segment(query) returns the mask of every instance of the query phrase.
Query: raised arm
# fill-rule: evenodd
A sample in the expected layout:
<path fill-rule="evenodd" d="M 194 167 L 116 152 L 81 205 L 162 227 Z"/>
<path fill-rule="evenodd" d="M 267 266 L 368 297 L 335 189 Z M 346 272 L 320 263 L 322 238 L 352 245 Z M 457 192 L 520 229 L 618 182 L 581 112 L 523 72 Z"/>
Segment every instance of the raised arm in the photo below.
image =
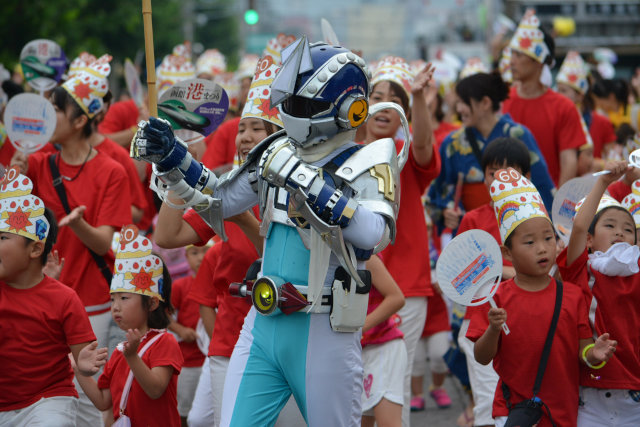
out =
<path fill-rule="evenodd" d="M 606 169 L 611 171 L 611 173 L 600 176 L 575 216 L 569 242 L 567 249 L 567 266 L 571 265 L 584 251 L 586 247 L 589 227 L 596 213 L 600 201 L 609 184 L 617 180 L 630 169 L 626 161 L 619 161 L 607 164 Z"/>
<path fill-rule="evenodd" d="M 435 69 L 429 62 L 415 77 L 411 90 L 413 101 L 411 113 L 413 137 L 412 148 L 414 158 L 417 164 L 422 167 L 426 167 L 431 161 L 433 153 L 433 143 L 434 139 L 433 132 L 433 126 L 425 95 L 427 89 L 432 82 L 432 77 Z"/>

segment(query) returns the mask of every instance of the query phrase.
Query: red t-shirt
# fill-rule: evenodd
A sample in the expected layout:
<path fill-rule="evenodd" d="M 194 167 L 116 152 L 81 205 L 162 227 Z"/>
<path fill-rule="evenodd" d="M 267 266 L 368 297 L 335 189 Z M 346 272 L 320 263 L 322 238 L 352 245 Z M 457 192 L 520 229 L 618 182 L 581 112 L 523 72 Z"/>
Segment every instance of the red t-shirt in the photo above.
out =
<path fill-rule="evenodd" d="M 94 227 L 105 225 L 111 226 L 118 230 L 123 226 L 131 223 L 131 202 L 126 172 L 122 166 L 105 154 L 99 153 L 85 164 L 79 176 L 73 181 L 63 181 L 69 205 L 71 210 L 81 205 L 87 206 L 83 216 L 84 220 Z M 69 227 L 60 227 L 57 242 L 54 247 L 65 261 L 59 280 L 74 289 L 77 293 L 85 306 L 97 306 L 110 302 L 109 286 L 87 248 Z M 58 221 L 66 215 L 61 202 L 54 188 L 48 160 L 49 154 L 39 152 L 29 156 L 28 176 L 32 179 L 34 186 L 33 193 L 41 198 L 47 207 L 53 211 Z M 71 177 L 75 176 L 81 166 L 70 166 L 60 159 L 59 168 L 61 175 Z M 104 258 L 111 268 L 115 257 L 110 250 Z M 107 311 L 109 307 L 90 313 L 91 314 Z"/>
<path fill-rule="evenodd" d="M 434 295 L 427 297 L 427 314 L 422 335 L 423 338 L 428 337 L 442 331 L 450 331 L 451 329 L 449 320 L 449 316 L 445 301 L 439 293 L 434 292 Z"/>
<path fill-rule="evenodd" d="M 213 308 L 218 308 L 217 293 L 212 283 L 222 245 L 217 242 L 212 248 L 207 251 L 205 255 L 188 294 L 188 298 L 197 304 Z"/>
<path fill-rule="evenodd" d="M 582 289 L 586 305 L 591 308 L 590 320 L 598 336 L 606 332 L 610 334 L 611 339 L 617 340 L 618 344 L 615 354 L 604 367 L 596 371 L 582 366 L 580 384 L 584 386 L 608 389 L 623 389 L 640 390 L 640 324 L 640 276 L 637 274 L 625 277 L 619 276 L 607 276 L 588 267 L 588 255 L 586 250 L 568 267 L 566 258 L 567 250 L 565 249 L 558 258 L 557 263 L 563 278 L 579 285 Z"/>
<path fill-rule="evenodd" d="M 512 87 L 508 98 L 503 102 L 503 111 L 510 114 L 513 120 L 527 127 L 533 135 L 547 164 L 549 173 L 557 187 L 561 168 L 559 157 L 560 152 L 569 149 L 577 149 L 586 143 L 586 137 L 581 124 L 579 112 L 571 100 L 550 89 L 539 97 L 531 99 L 525 99 L 518 96 L 516 87 Z"/>
<path fill-rule="evenodd" d="M 436 143 L 436 151 L 438 151 L 442 143 L 447 136 L 453 131 L 460 128 L 460 124 L 456 124 L 447 122 L 445 121 L 441 121 L 437 129 L 434 130 L 434 135 Z"/>
<path fill-rule="evenodd" d="M 123 166 L 127 174 L 129 185 L 132 205 L 140 209 L 145 209 L 147 205 L 144 192 L 144 188 L 140 179 L 135 165 L 127 150 L 109 138 L 105 137 L 103 141 L 94 148 L 99 151 L 103 152 Z"/>
<path fill-rule="evenodd" d="M 7 135 L 4 140 L 5 141 L 0 141 L 0 164 L 7 168 L 10 166 L 12 158 L 16 150 Z M 2 136 L 2 134 L 0 131 L 0 140 Z"/>
<path fill-rule="evenodd" d="M 151 399 L 141 387 L 135 377 L 133 379 L 126 407 L 124 414 L 131 418 L 131 426 L 154 426 L 161 425 L 169 427 L 179 427 L 181 422 L 177 407 L 177 379 L 183 363 L 183 358 L 175 338 L 169 333 L 166 333 L 149 347 L 142 357 L 142 361 L 151 369 L 158 366 L 168 366 L 173 368 L 173 374 L 166 389 L 162 396 L 156 399 Z M 114 420 L 119 418 L 119 404 L 130 368 L 122 352 L 115 349 L 98 380 L 98 388 L 103 389 L 109 388 L 112 399 Z M 158 330 L 150 330 L 142 340 L 139 347 L 140 350 L 147 341 L 157 334 Z"/>
<path fill-rule="evenodd" d="M 220 125 L 213 134 L 209 135 L 205 140 L 207 147 L 202 159 L 202 163 L 210 169 L 213 169 L 233 162 L 236 151 L 235 141 L 238 130 L 238 125 L 241 118 L 239 117 L 227 120 Z"/>
<path fill-rule="evenodd" d="M 190 290 L 193 286 L 194 276 L 187 276 L 173 281 L 171 292 L 171 302 L 178 313 L 177 322 L 186 327 L 196 329 L 197 324 L 200 317 L 198 303 L 188 298 Z M 204 361 L 204 356 L 195 341 L 190 343 L 182 342 L 178 343 L 184 359 L 183 367 L 201 367 Z"/>
<path fill-rule="evenodd" d="M 40 283 L 30 289 L 16 289 L 0 281 L 0 354 L 0 412 L 24 408 L 44 397 L 63 396 L 78 396 L 73 383 L 73 373 L 68 356 L 71 345 L 91 342 L 96 339 L 81 301 L 73 290 L 54 279 L 46 276 Z"/>
<path fill-rule="evenodd" d="M 512 332 L 508 335 L 501 334 L 496 355 L 493 360 L 493 366 L 500 378 L 495 393 L 493 407 L 493 417 L 506 416 L 508 412 L 502 390 L 502 381 L 506 382 L 511 392 L 510 403 L 514 404 L 532 397 L 532 390 L 554 309 L 556 294 L 556 281 L 552 278 L 548 287 L 538 292 L 531 292 L 520 289 L 512 279 L 502 283 L 494 296 L 497 306 L 507 310 L 507 324 Z M 588 323 L 587 308 L 579 286 L 565 282 L 563 288 L 562 306 L 540 390 L 538 395 L 549 408 L 557 426 L 576 426 L 579 397 L 579 340 L 589 338 L 593 335 Z M 481 311 L 476 311 L 471 320 L 466 336 L 474 342 L 478 340 L 489 326 L 488 317 Z M 544 414 L 538 426 L 543 427 L 552 426 L 544 410 Z"/>
<path fill-rule="evenodd" d="M 400 321 L 401 321 L 398 315 L 394 314 L 384 321 L 362 333 L 361 343 L 362 347 L 370 345 L 385 343 L 395 339 L 400 339 L 404 336 L 402 332 L 398 327 Z M 372 286 L 369 295 L 369 300 L 367 314 L 369 314 L 375 310 L 382 302 L 384 298 L 375 287 Z"/>
<path fill-rule="evenodd" d="M 255 248 L 251 242 L 237 225 L 229 222 L 225 222 L 225 227 L 228 237 L 227 242 L 218 243 L 221 247 L 213 279 L 213 286 L 217 295 L 218 309 L 208 355 L 230 357 L 239 335 L 247 313 L 251 306 L 249 299 L 232 296 L 229 292 L 229 284 L 235 282 L 242 282 L 250 266 L 259 256 Z M 184 218 L 194 229 L 199 234 L 201 241 L 205 242 L 213 236 L 213 232 L 194 211 L 190 210 L 185 214 Z M 254 207 L 254 213 L 257 213 L 257 207 Z"/>
<path fill-rule="evenodd" d="M 412 150 L 409 150 L 408 160 L 400 174 L 400 207 L 396 224 L 397 228 L 395 242 L 380 253 L 380 257 L 388 270 L 403 292 L 405 297 L 429 296 L 434 294 L 431 284 L 429 260 L 428 233 L 421 198 L 431 180 L 438 176 L 440 169 L 440 157 L 434 146 L 431 162 L 425 167 L 419 166 L 415 161 Z"/>
<path fill-rule="evenodd" d="M 618 202 L 622 202 L 625 196 L 632 192 L 631 187 L 622 181 L 617 181 L 607 186 L 607 190 L 610 196 L 617 200 Z"/>
<path fill-rule="evenodd" d="M 596 112 L 591 112 L 591 125 L 589 128 L 589 132 L 594 144 L 593 156 L 597 158 L 602 158 L 602 150 L 605 144 L 617 141 L 617 139 L 613 125 L 607 116 L 606 117 Z"/>
<path fill-rule="evenodd" d="M 130 100 L 117 102 L 111 104 L 102 122 L 98 126 L 98 131 L 102 134 L 106 135 L 128 129 L 138 124 L 139 111 L 134 101 L 131 98 Z"/>

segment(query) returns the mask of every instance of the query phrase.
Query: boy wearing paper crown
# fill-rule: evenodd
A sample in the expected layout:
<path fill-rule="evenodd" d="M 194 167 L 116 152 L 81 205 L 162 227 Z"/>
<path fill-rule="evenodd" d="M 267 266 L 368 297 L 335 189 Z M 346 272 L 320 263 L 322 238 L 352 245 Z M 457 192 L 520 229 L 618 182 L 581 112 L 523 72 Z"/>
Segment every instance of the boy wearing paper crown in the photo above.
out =
<path fill-rule="evenodd" d="M 558 188 L 566 181 L 577 175 L 577 150 L 587 142 L 580 121 L 580 115 L 571 101 L 549 88 L 551 82 L 549 68 L 553 63 L 555 45 L 553 39 L 542 30 L 534 11 L 530 9 L 524 15 L 510 43 L 511 53 L 511 71 L 513 79 L 519 83 L 512 86 L 508 99 L 504 100 L 503 111 L 510 114 L 513 120 L 527 127 L 534 136 L 545 159 L 552 179 Z M 548 78 L 540 80 L 544 74 L 548 74 Z"/>
<path fill-rule="evenodd" d="M 481 311 L 474 313 L 466 337 L 475 342 L 474 353 L 478 363 L 487 364 L 493 360 L 494 367 L 500 378 L 495 393 L 493 413 L 497 426 L 503 426 L 512 407 L 520 402 L 533 398 L 532 390 L 555 305 L 557 281 L 548 275 L 556 257 L 556 246 L 554 229 L 536 188 L 516 170 L 510 168 L 496 171 L 490 191 L 499 225 L 503 256 L 513 263 L 515 277 L 502 283 L 494 297 L 497 307 L 488 310 L 488 317 Z M 551 425 L 576 426 L 578 406 L 579 356 L 586 364 L 596 365 L 608 359 L 613 353 L 616 343 L 605 334 L 598 338 L 594 345 L 585 301 L 579 288 L 566 282 L 561 288 L 562 306 L 538 397 L 549 409 L 543 411 L 538 426 L 542 427 Z M 507 319 L 511 334 L 505 335 L 501 328 Z"/>
<path fill-rule="evenodd" d="M 179 427 L 180 421 L 176 399 L 177 379 L 184 360 L 175 338 L 165 330 L 170 322 L 169 316 L 173 310 L 171 303 L 171 278 L 161 259 L 153 254 L 151 241 L 139 233 L 137 227 L 130 225 L 122 228 L 117 252 L 113 279 L 109 285 L 112 303 L 111 312 L 114 321 L 126 334 L 126 340 L 118 345 L 112 354 L 97 382 L 92 377 L 82 375 L 82 371 L 104 364 L 107 357 L 107 348 L 86 347 L 78 357 L 77 376 L 79 384 L 96 407 L 101 411 L 112 410 L 117 425 Z M 124 423 L 120 418 L 129 419 L 129 424 Z"/>
<path fill-rule="evenodd" d="M 0 425 L 15 426 L 43 425 L 76 426 L 78 395 L 74 387 L 69 352 L 76 361 L 82 348 L 90 345 L 93 349 L 97 344 L 87 314 L 76 292 L 58 281 L 43 274 L 43 267 L 57 238 L 57 226 L 54 216 L 41 199 L 32 194 L 33 183 L 15 167 L 8 170 L 0 185 L 0 316 L 2 323 L 0 330 Z M 97 367 L 84 373 L 90 375 L 98 371 Z"/>
<path fill-rule="evenodd" d="M 608 185 L 618 179 L 631 168 L 623 161 L 610 163 L 605 167 L 612 172 L 599 177 L 588 196 L 577 205 L 569 243 L 558 259 L 558 266 L 563 277 L 581 286 L 586 303 L 591 307 L 589 319 L 595 333 L 610 332 L 619 342 L 615 356 L 605 365 L 592 364 L 581 369 L 580 384 L 580 396 L 583 403 L 578 412 L 578 426 L 635 426 L 640 424 L 640 345 L 637 332 L 640 327 L 640 274 L 640 250 L 636 245 L 636 225 L 633 215 L 614 199 L 604 194 Z M 633 192 L 627 200 L 632 207 L 638 202 Z"/>

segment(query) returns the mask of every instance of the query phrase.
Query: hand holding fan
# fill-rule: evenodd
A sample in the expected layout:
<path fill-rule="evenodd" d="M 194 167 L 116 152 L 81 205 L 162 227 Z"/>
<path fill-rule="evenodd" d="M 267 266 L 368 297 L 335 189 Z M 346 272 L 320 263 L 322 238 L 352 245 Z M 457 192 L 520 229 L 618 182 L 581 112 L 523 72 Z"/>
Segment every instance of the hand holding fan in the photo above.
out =
<path fill-rule="evenodd" d="M 632 166 L 636 168 L 640 168 L 640 149 L 635 150 L 629 154 L 629 160 L 628 158 L 629 166 Z M 605 175 L 611 173 L 611 171 L 607 170 L 601 170 L 603 171 L 596 172 L 591 175 L 596 176 Z"/>
<path fill-rule="evenodd" d="M 441 253 L 436 266 L 436 274 L 439 285 L 443 293 L 453 301 L 466 306 L 475 306 L 484 304 L 488 301 L 493 308 L 498 308 L 492 297 L 496 292 L 501 281 L 502 271 L 502 258 L 499 246 L 493 237 L 485 231 L 474 229 L 463 233 L 455 237 Z M 505 334 L 509 335 L 510 331 L 505 322 L 502 327 Z"/>

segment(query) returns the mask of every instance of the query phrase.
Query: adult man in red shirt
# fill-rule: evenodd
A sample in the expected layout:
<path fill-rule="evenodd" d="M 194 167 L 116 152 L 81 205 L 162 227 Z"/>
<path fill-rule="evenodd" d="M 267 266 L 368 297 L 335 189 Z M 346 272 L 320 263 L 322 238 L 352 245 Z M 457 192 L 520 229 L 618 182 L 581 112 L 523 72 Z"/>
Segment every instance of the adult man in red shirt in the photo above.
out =
<path fill-rule="evenodd" d="M 528 10 L 522 20 L 510 44 L 512 52 L 510 65 L 515 84 L 511 90 L 509 98 L 503 103 L 503 111 L 510 114 L 515 121 L 524 125 L 532 132 L 546 161 L 551 177 L 558 188 L 565 182 L 577 175 L 577 149 L 586 143 L 586 137 L 581 125 L 579 113 L 570 100 L 554 91 L 541 82 L 544 68 L 552 63 L 555 45 L 552 38 L 540 29 L 539 21 L 532 10 Z"/>

